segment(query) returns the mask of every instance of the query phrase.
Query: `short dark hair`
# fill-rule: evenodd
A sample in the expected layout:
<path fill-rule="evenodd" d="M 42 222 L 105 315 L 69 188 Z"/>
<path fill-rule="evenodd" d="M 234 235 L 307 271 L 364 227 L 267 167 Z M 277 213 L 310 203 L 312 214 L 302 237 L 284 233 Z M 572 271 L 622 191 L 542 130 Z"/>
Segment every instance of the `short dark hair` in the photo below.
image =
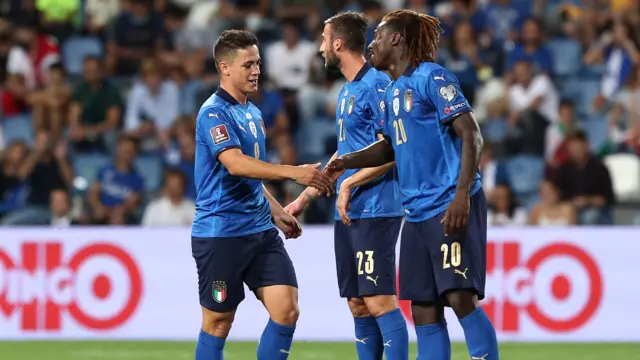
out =
<path fill-rule="evenodd" d="M 186 176 L 183 172 L 176 168 L 170 167 L 165 170 L 165 172 L 163 180 L 163 185 L 166 185 L 167 181 L 170 177 L 174 177 L 179 178 L 182 183 L 183 187 L 183 191 L 187 192 L 188 186 L 188 181 Z"/>
<path fill-rule="evenodd" d="M 577 141 L 584 142 L 584 143 L 588 142 L 588 137 L 585 131 L 578 129 L 579 130 L 574 130 L 568 133 L 566 137 L 567 141 Z"/>
<path fill-rule="evenodd" d="M 217 66 L 223 59 L 241 49 L 244 49 L 251 46 L 259 44 L 257 37 L 252 32 L 244 30 L 224 30 L 214 45 L 214 59 Z"/>
<path fill-rule="evenodd" d="M 368 19 L 364 14 L 348 11 L 350 12 L 342 12 L 326 20 L 325 23 L 331 25 L 331 39 L 338 38 L 343 39 L 345 46 L 348 50 L 361 52 L 365 51 L 367 37 Z"/>

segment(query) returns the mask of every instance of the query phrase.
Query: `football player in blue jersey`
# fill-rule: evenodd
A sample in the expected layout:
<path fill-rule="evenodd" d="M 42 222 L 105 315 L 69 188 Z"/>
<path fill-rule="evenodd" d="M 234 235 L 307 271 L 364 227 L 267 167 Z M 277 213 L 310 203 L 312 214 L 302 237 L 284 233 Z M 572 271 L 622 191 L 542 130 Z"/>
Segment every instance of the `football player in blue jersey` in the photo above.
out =
<path fill-rule="evenodd" d="M 340 296 L 346 298 L 355 322 L 356 349 L 360 360 L 381 360 L 384 352 L 388 360 L 408 360 L 408 334 L 405 320 L 396 303 L 396 245 L 404 214 L 401 206 L 394 162 L 379 167 L 360 170 L 350 169 L 339 175 L 337 183 L 339 201 L 336 209 L 334 235 L 337 274 Z M 326 69 L 341 71 L 348 81 L 339 94 L 336 112 L 336 129 L 338 150 L 331 159 L 364 148 L 380 138 L 381 122 L 384 118 L 384 92 L 390 81 L 388 75 L 375 69 L 364 60 L 368 22 L 363 14 L 345 11 L 326 20 L 320 50 L 324 57 Z M 323 194 L 316 189 L 309 187 L 291 204 L 284 209 L 297 217 L 313 199 Z"/>
<path fill-rule="evenodd" d="M 275 180 L 290 179 L 304 185 L 310 185 L 326 193 L 331 192 L 332 179 L 317 169 L 321 164 L 293 167 L 266 163 L 265 130 L 260 111 L 247 100 L 247 94 L 257 91 L 260 71 L 260 58 L 257 38 L 248 31 L 230 30 L 222 33 L 214 47 L 214 56 L 220 77 L 220 87 L 202 106 L 197 117 L 196 134 L 195 182 L 196 188 L 196 214 L 192 227 L 192 251 L 198 271 L 200 302 L 203 316 L 202 327 L 196 349 L 196 360 L 223 360 L 223 347 L 233 321 L 236 308 L 245 297 L 243 283 L 262 301 L 270 316 L 257 350 L 257 360 L 287 359 L 290 349 L 298 315 L 298 295 L 295 271 L 274 223 L 289 237 L 297 237 L 301 234 L 300 224 L 267 192 L 262 183 L 263 179 Z"/>
<path fill-rule="evenodd" d="M 499 356 L 495 330 L 490 320 L 478 303 L 484 297 L 486 273 L 486 200 L 482 189 L 478 167 L 483 140 L 469 103 L 460 90 L 459 82 L 452 73 L 434 62 L 441 30 L 437 18 L 407 10 L 399 10 L 386 15 L 377 27 L 371 47 L 371 64 L 378 69 L 389 71 L 393 79 L 385 94 L 385 104 L 387 111 L 384 127 L 385 138 L 362 150 L 341 156 L 328 164 L 326 170 L 330 173 L 353 168 L 376 167 L 395 160 L 399 175 L 399 183 L 406 219 L 401 236 L 399 298 L 412 301 L 412 313 L 418 339 L 418 359 L 440 360 L 451 359 L 450 342 L 443 313 L 446 305 L 453 309 L 464 331 L 471 359 L 497 360 Z"/>

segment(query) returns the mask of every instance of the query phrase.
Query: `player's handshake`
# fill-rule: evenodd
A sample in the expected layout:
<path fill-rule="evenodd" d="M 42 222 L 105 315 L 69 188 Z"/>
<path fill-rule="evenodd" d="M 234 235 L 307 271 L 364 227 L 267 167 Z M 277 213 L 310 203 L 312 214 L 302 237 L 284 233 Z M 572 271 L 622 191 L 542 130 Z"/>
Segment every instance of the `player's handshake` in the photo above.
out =
<path fill-rule="evenodd" d="M 310 164 L 293 167 L 293 172 L 291 179 L 300 184 L 310 186 L 328 195 L 333 193 L 333 180 L 331 176 L 318 170 L 321 164 L 317 163 L 318 164 Z"/>

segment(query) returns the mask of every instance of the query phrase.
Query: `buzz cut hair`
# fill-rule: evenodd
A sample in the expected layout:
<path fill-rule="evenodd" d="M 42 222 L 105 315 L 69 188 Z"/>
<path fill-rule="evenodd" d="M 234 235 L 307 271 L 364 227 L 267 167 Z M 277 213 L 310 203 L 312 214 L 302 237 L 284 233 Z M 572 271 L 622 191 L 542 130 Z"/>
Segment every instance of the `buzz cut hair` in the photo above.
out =
<path fill-rule="evenodd" d="M 367 33 L 368 25 L 368 19 L 364 14 L 356 12 L 349 11 L 339 13 L 330 18 L 325 21 L 325 25 L 331 25 L 331 40 L 338 38 L 343 40 L 346 48 L 351 51 L 358 52 L 364 52 L 366 48 Z"/>
<path fill-rule="evenodd" d="M 254 45 L 258 46 L 259 44 L 257 37 L 252 32 L 245 30 L 226 30 L 221 33 L 214 46 L 213 52 L 216 68 L 220 62 L 233 56 L 237 51 Z"/>

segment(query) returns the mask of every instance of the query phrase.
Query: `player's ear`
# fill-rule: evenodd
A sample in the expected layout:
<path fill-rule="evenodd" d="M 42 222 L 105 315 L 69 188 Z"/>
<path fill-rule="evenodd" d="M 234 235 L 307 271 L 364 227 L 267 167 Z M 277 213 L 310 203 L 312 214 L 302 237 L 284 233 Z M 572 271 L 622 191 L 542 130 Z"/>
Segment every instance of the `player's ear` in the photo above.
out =
<path fill-rule="evenodd" d="M 230 69 L 229 65 L 231 65 L 225 60 L 223 60 L 218 63 L 218 67 L 220 74 L 218 75 L 223 76 L 229 76 L 230 74 Z"/>
<path fill-rule="evenodd" d="M 394 46 L 398 46 L 402 40 L 402 37 L 400 33 L 398 32 L 394 32 L 391 36 L 391 45 Z"/>
<path fill-rule="evenodd" d="M 333 42 L 333 48 L 334 52 L 338 52 L 342 50 L 343 50 L 344 44 L 344 42 L 342 38 L 335 38 Z"/>

